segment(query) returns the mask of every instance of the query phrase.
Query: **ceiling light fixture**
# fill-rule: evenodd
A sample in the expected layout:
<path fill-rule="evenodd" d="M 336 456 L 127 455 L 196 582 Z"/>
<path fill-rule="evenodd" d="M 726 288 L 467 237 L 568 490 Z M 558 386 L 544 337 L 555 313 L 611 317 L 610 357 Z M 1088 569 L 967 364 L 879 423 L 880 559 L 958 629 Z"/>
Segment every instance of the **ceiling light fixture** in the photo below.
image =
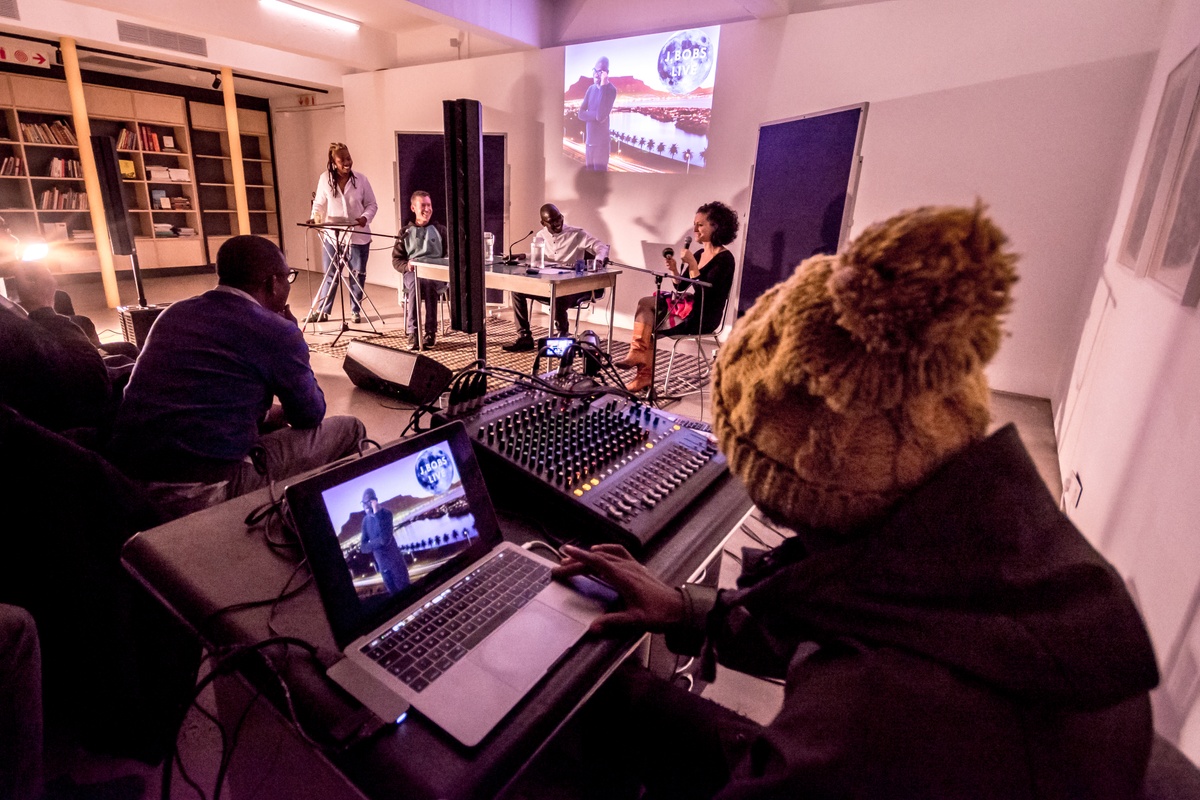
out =
<path fill-rule="evenodd" d="M 361 23 L 357 20 L 326 11 L 292 0 L 260 0 L 260 4 L 291 13 L 310 22 L 315 21 L 345 32 L 355 32 L 361 27 Z"/>

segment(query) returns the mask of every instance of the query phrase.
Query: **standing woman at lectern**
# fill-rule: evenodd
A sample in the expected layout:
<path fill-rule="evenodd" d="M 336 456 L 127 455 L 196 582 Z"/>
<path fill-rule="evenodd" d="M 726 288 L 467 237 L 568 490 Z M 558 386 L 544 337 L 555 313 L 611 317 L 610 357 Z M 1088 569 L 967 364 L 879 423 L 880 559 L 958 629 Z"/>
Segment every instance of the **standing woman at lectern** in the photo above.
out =
<path fill-rule="evenodd" d="M 717 200 L 703 205 L 695 213 L 693 229 L 696 242 L 702 246 L 693 253 L 688 250 L 692 237 L 686 240 L 679 257 L 685 269 L 683 276 L 711 284 L 711 289 L 676 280 L 676 292 L 663 292 L 639 299 L 635 315 L 633 338 L 628 356 L 615 365 L 621 368 L 638 367 L 637 375 L 625 387 L 634 393 L 648 387 L 652 381 L 652 352 L 655 328 L 665 321 L 668 328 L 658 331 L 659 335 L 710 333 L 720 326 L 735 273 L 735 258 L 726 246 L 736 238 L 739 226 L 737 212 Z M 664 251 L 664 265 L 674 275 L 681 275 L 672 251 Z"/>
<path fill-rule="evenodd" d="M 329 147 L 327 167 L 318 180 L 310 217 L 309 224 L 344 222 L 357 228 L 350 237 L 347 265 L 352 275 L 351 288 L 352 322 L 359 323 L 362 317 L 361 300 L 364 286 L 371 239 L 369 225 L 379 209 L 371 186 L 365 175 L 352 169 L 353 161 L 347 146 L 335 141 Z M 337 273 L 334 253 L 337 242 L 334 233 L 322 231 L 324 277 L 318 295 L 320 306 L 315 305 L 305 322 L 323 322 L 327 320 L 337 291 Z"/>

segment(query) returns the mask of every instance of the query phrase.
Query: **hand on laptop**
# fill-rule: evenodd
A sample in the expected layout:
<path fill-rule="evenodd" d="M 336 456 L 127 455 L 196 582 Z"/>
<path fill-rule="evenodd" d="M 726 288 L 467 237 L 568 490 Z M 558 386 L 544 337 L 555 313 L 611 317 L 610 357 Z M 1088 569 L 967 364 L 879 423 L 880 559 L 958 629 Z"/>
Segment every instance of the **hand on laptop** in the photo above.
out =
<path fill-rule="evenodd" d="M 564 561 L 553 570 L 554 577 L 561 580 L 580 574 L 591 575 L 607 583 L 620 594 L 624 604 L 623 610 L 604 614 L 591 623 L 590 631 L 597 633 L 619 628 L 660 632 L 684 620 L 685 612 L 683 599 L 679 591 L 663 583 L 632 557 L 623 546 L 603 543 L 587 550 L 567 545 L 562 548 Z"/>

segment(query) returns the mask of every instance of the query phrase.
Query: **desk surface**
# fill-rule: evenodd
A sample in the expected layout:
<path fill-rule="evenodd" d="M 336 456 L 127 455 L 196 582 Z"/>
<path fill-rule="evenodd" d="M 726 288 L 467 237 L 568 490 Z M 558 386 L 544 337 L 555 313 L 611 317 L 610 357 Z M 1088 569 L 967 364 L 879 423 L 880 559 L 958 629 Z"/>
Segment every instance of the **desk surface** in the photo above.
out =
<path fill-rule="evenodd" d="M 622 271 L 608 268 L 576 274 L 572 267 L 547 261 L 547 271 L 536 274 L 528 274 L 529 265 L 524 262 L 513 265 L 505 264 L 501 261 L 486 263 L 484 273 L 485 285 L 489 288 L 514 291 L 536 296 L 549 296 L 552 287 L 560 294 L 590 291 L 603 288 L 614 288 L 617 277 Z M 448 280 L 448 259 L 416 258 L 411 260 L 419 277 L 444 281 Z"/>
<path fill-rule="evenodd" d="M 266 546 L 264 525 L 245 526 L 246 514 L 269 499 L 265 489 L 137 535 L 126 546 L 122 557 L 127 569 L 210 646 L 253 643 L 270 637 L 269 620 L 277 634 L 296 636 L 325 650 L 330 660 L 338 655 L 315 588 L 310 582 L 301 592 L 272 608 L 262 607 L 212 616 L 215 612 L 238 603 L 276 598 L 290 577 L 294 588 L 308 575 L 305 569 L 298 575 L 299 549 L 281 553 Z M 399 786 L 408 798 L 495 797 L 629 651 L 636 640 L 588 638 L 575 648 L 477 748 L 465 748 L 413 711 L 404 723 L 332 760 L 339 770 L 369 798 L 394 797 Z M 679 584 L 690 578 L 707 562 L 751 505 L 742 485 L 726 474 L 647 548 L 645 563 L 668 584 Z M 281 667 L 293 695 L 300 721 L 308 730 L 327 730 L 360 706 L 325 677 L 320 666 L 293 648 Z M 498 510 L 505 537 L 521 543 L 535 537 L 538 523 L 567 540 L 571 535 L 570 519 L 524 520 L 501 506 Z M 270 532 L 273 539 L 282 536 L 277 518 Z"/>

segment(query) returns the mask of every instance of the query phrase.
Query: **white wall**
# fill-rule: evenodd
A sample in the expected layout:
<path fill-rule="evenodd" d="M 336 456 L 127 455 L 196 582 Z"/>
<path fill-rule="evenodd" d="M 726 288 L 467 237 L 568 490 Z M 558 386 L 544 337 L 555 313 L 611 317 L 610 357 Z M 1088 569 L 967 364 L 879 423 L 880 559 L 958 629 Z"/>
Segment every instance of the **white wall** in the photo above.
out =
<path fill-rule="evenodd" d="M 379 185 L 392 172 L 394 131 L 440 130 L 443 98 L 472 97 L 483 102 L 485 129 L 509 133 L 511 214 L 507 230 L 517 236 L 537 224 L 536 210 L 546 199 L 558 203 L 572 224 L 580 224 L 613 244 L 613 258 L 639 265 L 687 231 L 695 208 L 711 198 L 730 202 L 745 216 L 749 205 L 749 181 L 759 123 L 864 101 L 870 102 L 855 230 L 901 209 L 922 204 L 987 202 L 1024 257 L 1009 340 L 989 371 L 995 388 L 1052 398 L 1077 336 L 1079 299 L 1101 256 L 1101 251 L 1164 21 L 1158 3 L 1117 0 L 1009 0 L 964 4 L 953 0 L 899 0 L 723 26 L 710 143 L 710 168 L 696 174 L 659 176 L 582 173 L 560 153 L 561 48 L 350 76 L 345 80 L 348 134 L 357 161 Z M 618 285 L 618 322 L 629 324 L 636 299 L 653 288 L 650 277 L 627 272 Z M 383 264 L 373 257 L 372 278 L 381 281 Z"/>
<path fill-rule="evenodd" d="M 272 101 L 276 174 L 279 187 L 281 230 L 281 245 L 291 267 L 320 272 L 322 268 L 320 249 L 316 235 L 296 224 L 308 220 L 318 177 L 326 168 L 329 143 L 346 141 L 345 116 L 341 90 L 320 97 L 319 106 L 297 106 L 292 99 Z M 300 301 L 292 298 L 293 305 Z"/>
<path fill-rule="evenodd" d="M 1167 74 L 1200 40 L 1200 0 L 1177 0 L 1139 117 L 1135 146 L 1125 164 L 1118 210 L 1106 236 L 1110 258 L 1105 258 L 1093 291 L 1086 294 L 1087 319 L 1057 421 L 1062 475 L 1079 474 L 1084 489 L 1078 503 L 1067 512 L 1098 548 L 1118 566 L 1136 592 L 1159 657 L 1164 683 L 1155 696 L 1156 726 L 1168 737 L 1179 736 L 1183 750 L 1194 760 L 1200 760 L 1200 630 L 1196 619 L 1200 597 L 1200 441 L 1200 315 L 1197 309 L 1183 307 L 1149 279 L 1138 279 L 1115 260 Z"/>

